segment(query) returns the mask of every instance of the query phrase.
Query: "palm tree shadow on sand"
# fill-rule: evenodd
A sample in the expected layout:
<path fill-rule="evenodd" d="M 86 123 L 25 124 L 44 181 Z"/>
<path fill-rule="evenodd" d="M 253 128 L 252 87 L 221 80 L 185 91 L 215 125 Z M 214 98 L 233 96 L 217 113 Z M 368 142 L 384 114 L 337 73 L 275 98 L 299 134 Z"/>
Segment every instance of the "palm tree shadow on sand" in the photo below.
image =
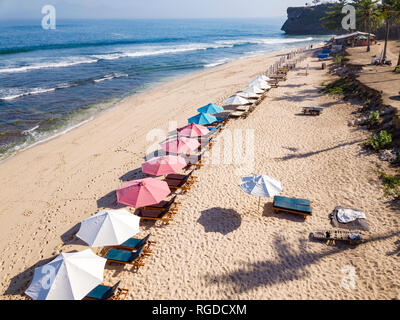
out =
<path fill-rule="evenodd" d="M 227 288 L 231 288 L 236 295 L 256 288 L 275 285 L 281 283 L 298 280 L 307 277 L 310 273 L 306 268 L 327 257 L 346 251 L 354 249 L 354 246 L 343 244 L 338 244 L 334 247 L 330 247 L 317 253 L 307 251 L 307 239 L 299 239 L 299 246 L 300 252 L 293 251 L 293 244 L 286 241 L 283 237 L 279 236 L 274 239 L 273 244 L 278 258 L 273 260 L 262 261 L 244 264 L 235 271 L 220 275 L 208 274 L 204 276 L 206 283 L 211 286 L 216 284 L 220 285 L 222 284 L 226 286 L 221 288 L 225 293 Z M 384 240 L 393 237 L 400 236 L 400 231 L 394 233 L 369 238 L 368 242 Z"/>
<path fill-rule="evenodd" d="M 228 233 L 232 232 L 240 227 L 242 220 L 241 216 L 233 209 L 229 209 L 223 208 L 215 207 L 202 211 L 200 218 L 196 221 L 203 226 L 206 233 L 210 232 L 219 233 L 223 235 L 227 235 Z"/>

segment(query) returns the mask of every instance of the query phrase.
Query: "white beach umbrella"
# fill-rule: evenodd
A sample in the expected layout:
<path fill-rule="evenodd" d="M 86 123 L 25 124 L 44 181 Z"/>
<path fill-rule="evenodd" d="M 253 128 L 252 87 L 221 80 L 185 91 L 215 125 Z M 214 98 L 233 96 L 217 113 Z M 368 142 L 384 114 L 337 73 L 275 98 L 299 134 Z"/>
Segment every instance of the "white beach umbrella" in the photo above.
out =
<path fill-rule="evenodd" d="M 244 92 L 248 92 L 257 94 L 261 94 L 265 91 L 260 88 L 256 86 L 250 86 L 248 87 L 242 91 Z"/>
<path fill-rule="evenodd" d="M 251 83 L 250 81 L 250 85 L 256 86 L 262 89 L 269 89 L 271 88 L 269 84 L 266 81 L 259 79 L 255 80 L 254 79 Z"/>
<path fill-rule="evenodd" d="M 278 194 L 283 191 L 283 186 L 281 182 L 270 177 L 266 175 L 253 174 L 252 176 L 243 177 L 240 185 L 239 185 L 242 190 L 251 195 L 262 197 L 272 197 Z M 260 198 L 259 203 L 260 205 Z"/>
<path fill-rule="evenodd" d="M 246 99 L 243 98 L 237 95 L 235 95 L 225 100 L 224 103 L 228 105 L 244 105 L 252 103 Z"/>
<path fill-rule="evenodd" d="M 267 76 L 263 74 L 260 75 L 253 79 L 253 81 L 255 80 L 270 81 L 271 79 Z"/>
<path fill-rule="evenodd" d="M 87 249 L 83 251 L 68 253 L 62 253 L 49 263 L 35 269 L 33 279 L 29 287 L 25 292 L 30 297 L 35 300 L 80 300 L 86 296 L 90 291 L 103 282 L 103 276 L 106 259 L 98 256 L 91 251 L 91 249 Z"/>
<path fill-rule="evenodd" d="M 121 209 L 117 210 L 102 210 L 93 216 L 82 221 L 80 228 L 76 236 L 83 240 L 89 245 L 93 247 L 118 245 L 124 242 L 140 231 L 139 228 L 140 217 L 134 215 L 125 209 Z"/>
<path fill-rule="evenodd" d="M 244 98 L 259 98 L 259 95 L 255 93 L 246 91 L 240 91 L 242 92 L 238 92 L 237 95 Z"/>

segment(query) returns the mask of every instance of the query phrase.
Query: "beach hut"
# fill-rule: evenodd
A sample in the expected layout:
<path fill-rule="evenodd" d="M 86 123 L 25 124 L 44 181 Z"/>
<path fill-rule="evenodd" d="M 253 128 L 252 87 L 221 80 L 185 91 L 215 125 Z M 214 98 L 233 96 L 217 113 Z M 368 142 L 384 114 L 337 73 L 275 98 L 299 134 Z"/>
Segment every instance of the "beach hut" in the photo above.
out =
<path fill-rule="evenodd" d="M 139 225 L 140 219 L 138 216 L 134 215 L 125 209 L 121 209 L 115 210 L 110 209 L 106 210 L 102 210 L 93 216 L 86 219 L 81 222 L 80 228 L 76 236 L 92 247 L 118 245 L 124 242 L 139 232 Z"/>
<path fill-rule="evenodd" d="M 106 259 L 100 257 L 93 253 L 89 248 L 80 252 L 62 253 L 49 263 L 35 269 L 33 278 L 31 283 L 25 292 L 30 297 L 35 300 L 80 300 L 86 296 L 93 289 L 103 282 L 103 276 Z"/>

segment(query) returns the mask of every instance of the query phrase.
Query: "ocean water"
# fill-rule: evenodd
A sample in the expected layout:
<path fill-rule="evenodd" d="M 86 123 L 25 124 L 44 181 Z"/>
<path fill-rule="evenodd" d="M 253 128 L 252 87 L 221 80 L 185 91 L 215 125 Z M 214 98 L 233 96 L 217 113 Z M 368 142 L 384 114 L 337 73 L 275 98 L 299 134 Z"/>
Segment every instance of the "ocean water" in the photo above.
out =
<path fill-rule="evenodd" d="M 292 47 L 303 46 L 323 40 L 322 36 L 286 36 L 280 29 L 283 21 L 262 19 L 229 20 L 58 20 L 56 30 L 43 30 L 40 21 L 16 21 L 0 22 L 0 160 L 34 143 L 65 132 L 81 123 L 89 120 L 97 113 L 113 105 L 125 97 L 186 73 L 214 67 L 242 57 L 272 52 Z"/>

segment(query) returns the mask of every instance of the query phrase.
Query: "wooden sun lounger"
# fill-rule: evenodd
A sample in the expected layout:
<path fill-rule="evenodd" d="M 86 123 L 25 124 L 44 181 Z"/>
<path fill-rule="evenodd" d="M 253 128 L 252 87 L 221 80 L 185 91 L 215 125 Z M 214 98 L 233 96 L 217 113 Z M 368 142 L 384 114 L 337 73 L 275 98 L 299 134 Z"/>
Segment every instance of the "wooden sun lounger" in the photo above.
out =
<path fill-rule="evenodd" d="M 303 113 L 305 114 L 316 115 L 320 115 L 323 109 L 323 107 L 303 107 Z"/>
<path fill-rule="evenodd" d="M 340 241 L 348 243 L 353 245 L 354 244 L 359 244 L 365 242 L 361 233 L 359 232 L 355 232 L 344 230 L 323 230 L 325 231 L 318 230 L 320 231 L 315 231 L 311 233 L 310 232 L 310 237 L 313 239 L 325 241 L 329 244 L 335 244 L 336 241 Z"/>
<path fill-rule="evenodd" d="M 83 299 L 84 300 L 125 300 L 129 292 L 128 289 L 119 288 L 119 285 L 121 281 L 119 281 L 113 286 L 109 286 L 102 284 L 101 284 L 96 287 L 86 295 Z"/>
<path fill-rule="evenodd" d="M 173 220 L 172 216 L 177 213 L 177 209 L 175 208 L 167 208 L 161 211 L 156 209 L 146 209 L 140 208 L 136 210 L 135 214 L 140 217 L 141 220 L 152 220 L 165 222 L 165 224 L 169 224 L 169 222 Z"/>
<path fill-rule="evenodd" d="M 108 263 L 112 263 L 127 264 L 131 265 L 138 269 L 140 267 L 145 265 L 144 259 L 149 255 L 144 255 L 143 252 L 143 246 L 142 248 L 135 252 L 122 250 L 113 248 L 110 248 L 102 257 L 106 258 Z"/>
<path fill-rule="evenodd" d="M 291 198 L 280 196 L 274 196 L 273 204 L 273 208 L 277 215 L 279 212 L 294 213 L 292 214 L 302 215 L 305 219 L 309 216 L 312 216 L 312 201 L 304 199 Z"/>
<path fill-rule="evenodd" d="M 171 200 L 165 201 L 166 200 L 161 201 L 157 204 L 152 205 L 143 207 L 144 210 L 148 209 L 159 210 L 161 211 L 165 209 L 170 208 L 175 209 L 178 204 L 179 206 L 180 202 L 175 201 L 177 196 L 175 194 L 175 196 L 170 199 Z"/>
<path fill-rule="evenodd" d="M 129 239 L 123 243 L 117 246 L 114 246 L 115 248 L 120 249 L 134 251 L 141 250 L 139 249 L 143 248 L 143 254 L 148 255 L 152 253 L 153 249 L 152 247 L 155 246 L 156 242 L 155 241 L 151 241 L 149 240 L 150 236 L 150 232 L 146 237 L 142 239 L 132 238 Z"/>
<path fill-rule="evenodd" d="M 288 80 L 286 78 L 286 76 L 278 75 L 271 75 L 270 78 L 273 79 L 277 80 L 278 81 L 284 81 Z"/>

